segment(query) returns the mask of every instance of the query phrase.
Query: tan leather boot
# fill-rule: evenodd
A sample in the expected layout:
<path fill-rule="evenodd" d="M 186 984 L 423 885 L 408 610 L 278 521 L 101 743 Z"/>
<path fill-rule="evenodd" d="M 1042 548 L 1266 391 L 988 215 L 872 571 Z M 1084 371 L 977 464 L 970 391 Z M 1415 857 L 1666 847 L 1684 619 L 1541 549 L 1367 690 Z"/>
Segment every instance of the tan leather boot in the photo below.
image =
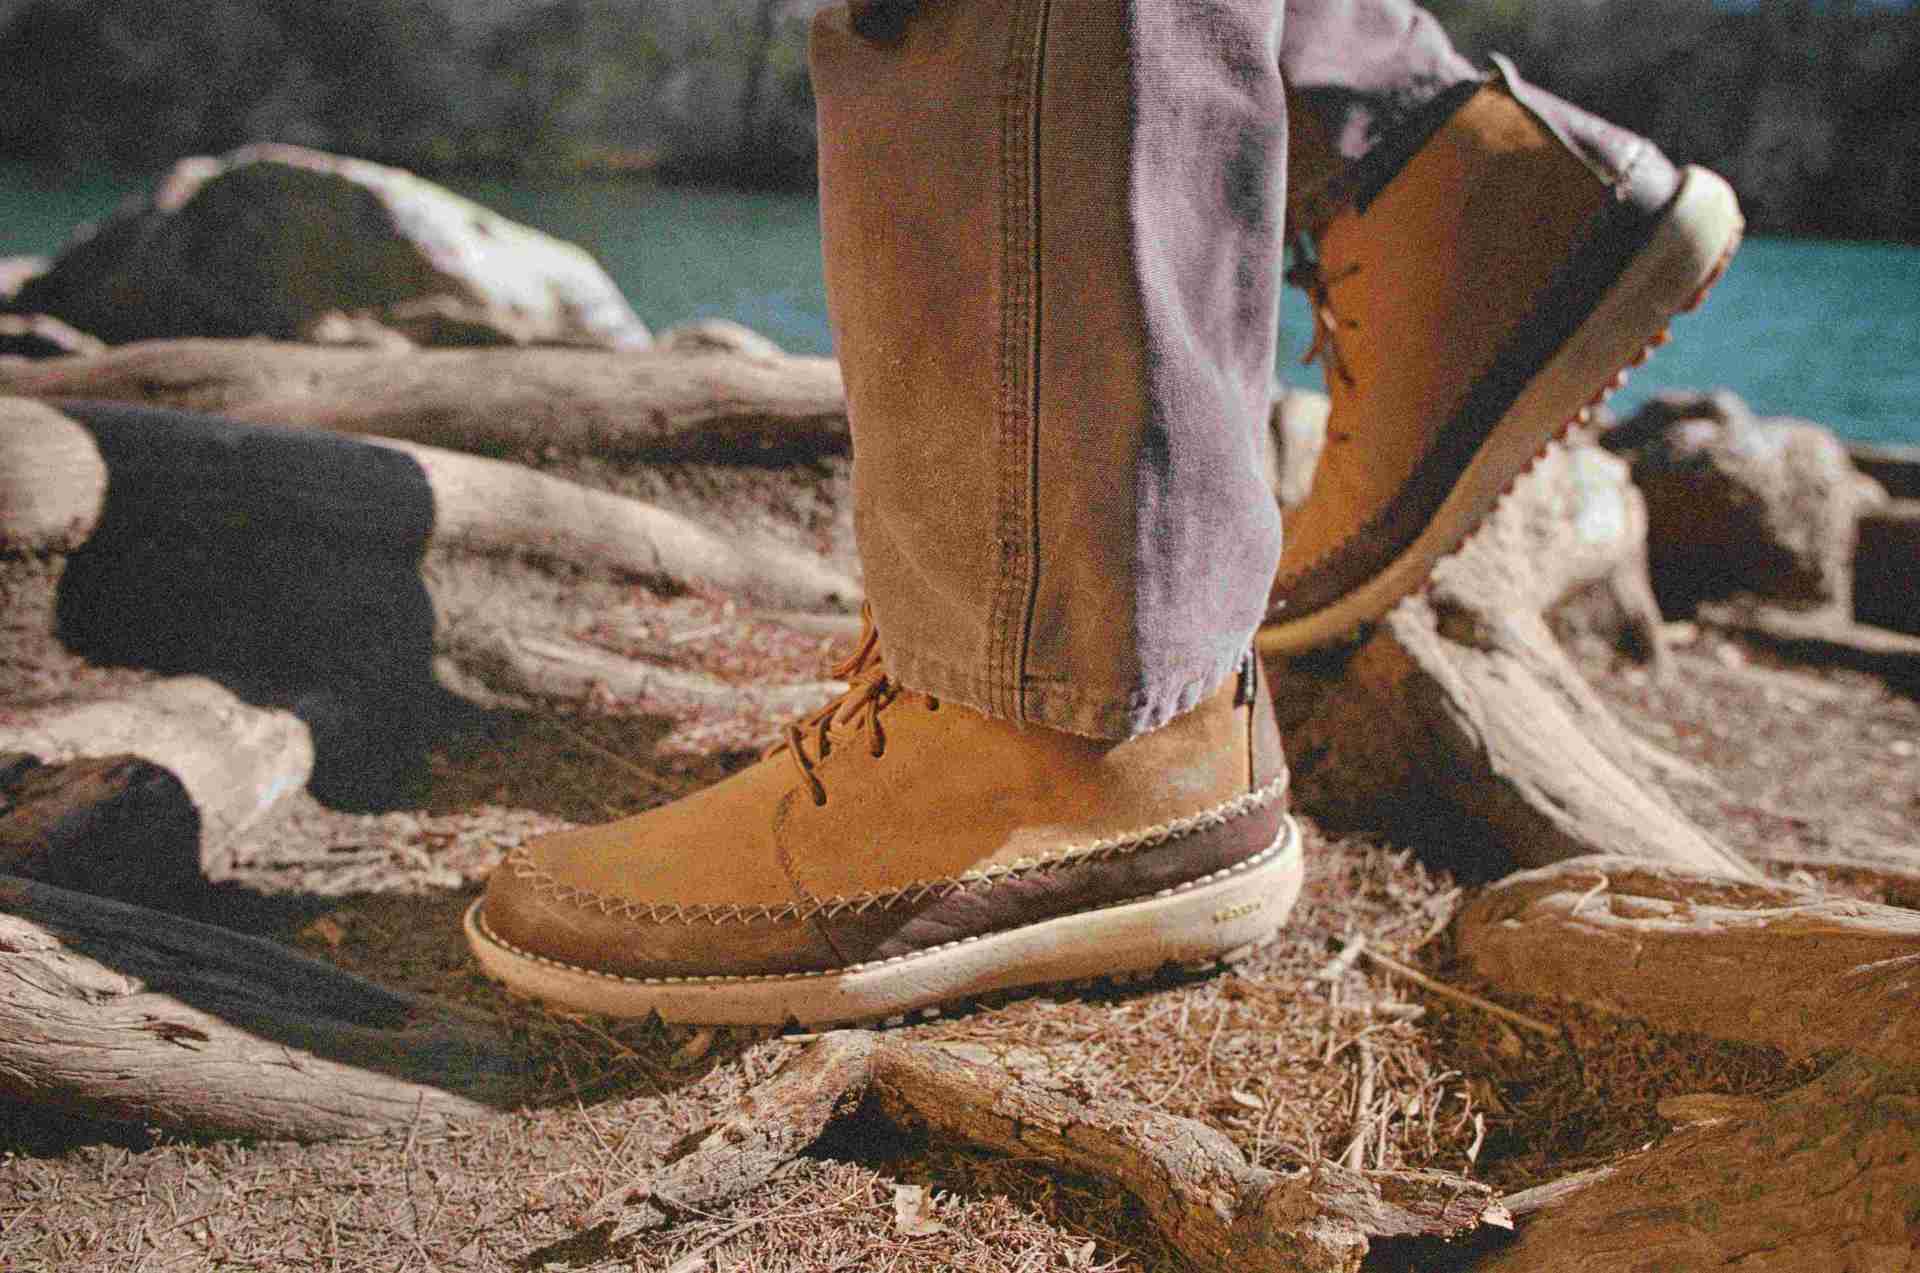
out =
<path fill-rule="evenodd" d="M 1743 224 L 1731 188 L 1704 168 L 1677 171 L 1653 145 L 1525 84 L 1504 60 L 1494 78 L 1438 99 L 1432 119 L 1360 161 L 1318 216 L 1302 201 L 1316 258 L 1296 269 L 1315 302 L 1315 352 L 1325 363 L 1333 409 L 1311 497 L 1285 514 L 1283 555 L 1258 643 L 1266 653 L 1295 652 L 1340 641 L 1423 584 L 1437 560 L 1457 547 L 1540 452 L 1661 342 L 1674 313 L 1697 305 L 1738 246 Z M 1294 164 L 1312 168 L 1314 139 L 1296 128 Z"/>
<path fill-rule="evenodd" d="M 1285 811 L 1288 776 L 1258 659 L 1196 708 L 1158 731 L 1118 743 L 1010 724 L 897 687 L 886 675 L 872 624 L 841 673 L 852 681 L 844 696 L 797 725 L 756 765 L 683 801 L 610 825 L 549 836 L 513 851 L 467 916 L 467 936 L 483 968 L 518 991 L 573 1010 L 704 1023 L 820 1023 L 883 1018 L 993 990 L 1232 958 L 1273 936 L 1299 894 L 1302 866 L 1298 831 Z"/>

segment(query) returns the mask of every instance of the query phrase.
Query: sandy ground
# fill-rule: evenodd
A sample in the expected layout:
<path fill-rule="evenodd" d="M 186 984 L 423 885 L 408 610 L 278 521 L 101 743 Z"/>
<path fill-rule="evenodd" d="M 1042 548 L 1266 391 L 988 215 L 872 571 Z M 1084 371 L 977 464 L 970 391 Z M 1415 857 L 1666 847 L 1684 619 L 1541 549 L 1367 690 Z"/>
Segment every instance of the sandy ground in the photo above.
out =
<path fill-rule="evenodd" d="M 1032 1163 L 905 1141 L 858 1126 L 754 1196 L 614 1250 L 574 1239 L 587 1206 L 617 1186 L 643 1178 L 675 1139 L 706 1122 L 792 1055 L 795 1045 L 759 1033 L 691 1031 L 557 1017 L 511 1001 L 473 971 L 458 936 L 457 916 L 493 862 L 528 835 L 648 807 L 718 778 L 751 753 L 666 751 L 657 720 L 504 717 L 436 754 L 417 800 L 381 814 L 346 814 L 309 803 L 240 851 L 205 907 L 383 982 L 465 1001 L 502 1018 L 541 1066 L 544 1093 L 526 1109 L 458 1132 L 316 1146 L 184 1142 L 137 1128 L 90 1126 L 0 1104 L 0 1270 L 325 1269 L 971 1270 L 1160 1269 L 1174 1266 L 1127 1195 Z M 1352 937 L 1453 981 L 1444 929 L 1464 893 L 1417 845 L 1315 832 L 1307 894 L 1282 939 L 1236 970 L 1215 977 L 1045 992 L 977 1006 L 911 1027 L 918 1036 L 1017 1043 L 1047 1053 L 1092 1102 L 1128 1098 L 1214 1124 L 1258 1162 L 1283 1169 L 1327 1156 L 1374 1167 L 1433 1165 L 1472 1173 L 1505 1190 L 1541 1182 L 1645 1144 L 1666 1130 L 1655 1104 L 1679 1093 L 1774 1093 L 1806 1080 L 1772 1051 L 1662 1033 L 1551 1004 L 1518 1004 L 1564 1027 L 1560 1041 L 1520 1034 L 1481 1013 L 1429 996 L 1363 959 L 1345 967 L 1336 958 Z M 1920 906 L 1920 705 L 1859 674 L 1777 665 L 1731 639 L 1684 630 L 1669 677 L 1589 656 L 1585 669 L 1630 726 L 1700 769 L 1699 780 L 1675 779 L 1671 792 L 1693 817 L 1776 873 L 1838 891 Z M 903 1185 L 931 1189 L 937 1232 L 903 1234 L 894 1206 Z M 1440 1267 L 1425 1256 L 1382 1250 L 1370 1268 Z"/>

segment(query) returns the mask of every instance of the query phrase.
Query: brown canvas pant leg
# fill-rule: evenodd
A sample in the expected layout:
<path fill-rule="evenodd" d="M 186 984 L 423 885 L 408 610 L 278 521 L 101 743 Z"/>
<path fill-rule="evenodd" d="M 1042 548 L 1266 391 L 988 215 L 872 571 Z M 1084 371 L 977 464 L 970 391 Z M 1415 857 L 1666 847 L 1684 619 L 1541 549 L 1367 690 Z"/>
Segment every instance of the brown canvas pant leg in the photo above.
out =
<path fill-rule="evenodd" d="M 1257 460 L 1272 378 L 1285 175 L 1286 106 L 1278 72 L 1281 13 L 1275 0 L 925 0 L 918 5 L 864 4 L 861 31 L 841 5 L 817 17 L 812 44 L 830 316 L 846 379 L 854 437 L 856 530 L 890 671 L 906 685 L 1010 719 L 1113 739 L 1152 729 L 1192 706 L 1236 668 L 1261 617 L 1279 549 L 1279 519 Z"/>

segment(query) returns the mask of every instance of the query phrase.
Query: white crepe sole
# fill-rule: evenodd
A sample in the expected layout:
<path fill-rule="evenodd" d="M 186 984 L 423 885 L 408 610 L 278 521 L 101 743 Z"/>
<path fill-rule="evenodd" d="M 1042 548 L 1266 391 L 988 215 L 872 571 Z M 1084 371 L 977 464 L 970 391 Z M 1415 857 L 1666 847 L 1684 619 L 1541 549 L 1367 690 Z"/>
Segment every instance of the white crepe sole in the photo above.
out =
<path fill-rule="evenodd" d="M 478 901 L 466 912 L 465 932 L 483 970 L 519 993 L 574 1011 L 629 1018 L 656 1013 L 665 1021 L 719 1025 L 810 1025 L 880 1020 L 995 991 L 1186 965 L 1233 961 L 1273 938 L 1295 905 L 1304 878 L 1300 829 L 1289 815 L 1272 846 L 1239 865 L 1144 898 L 950 943 L 900 957 L 828 971 L 781 976 L 642 979 L 599 972 L 543 958 L 503 943 L 485 927 Z"/>
<path fill-rule="evenodd" d="M 1686 168 L 1677 194 L 1652 236 L 1582 324 L 1539 371 L 1505 413 L 1426 528 L 1403 553 L 1378 574 L 1328 606 L 1292 621 L 1284 617 L 1263 626 L 1256 640 L 1263 654 L 1291 654 L 1339 642 L 1423 585 L 1435 562 L 1460 546 L 1549 442 L 1563 433 L 1584 407 L 1602 397 L 1612 378 L 1645 351 L 1676 314 L 1697 305 L 1738 242 L 1744 225 L 1733 190 L 1717 174 L 1700 167 Z"/>

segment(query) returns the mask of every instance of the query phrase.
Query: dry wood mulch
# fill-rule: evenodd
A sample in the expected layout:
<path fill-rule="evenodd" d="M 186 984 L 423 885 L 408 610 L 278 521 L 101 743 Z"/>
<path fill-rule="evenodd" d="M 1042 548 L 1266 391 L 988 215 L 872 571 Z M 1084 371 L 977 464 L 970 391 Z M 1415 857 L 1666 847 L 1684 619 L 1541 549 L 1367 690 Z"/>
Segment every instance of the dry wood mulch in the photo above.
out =
<path fill-rule="evenodd" d="M 610 1253 L 571 1241 L 589 1207 L 613 1187 L 643 1177 L 677 1139 L 716 1116 L 796 1050 L 764 1032 L 702 1031 L 557 1017 L 512 1001 L 474 974 L 458 938 L 457 916 L 491 864 L 527 835 L 653 806 L 750 760 L 750 750 L 688 751 L 656 717 L 503 717 L 439 753 L 414 807 L 362 815 L 305 805 L 237 859 L 218 897 L 275 935 L 381 981 L 465 1001 L 500 1015 L 544 1068 L 544 1097 L 530 1109 L 458 1132 L 312 1147 L 169 1141 L 137 1128 L 83 1126 L 0 1105 L 0 1270 L 325 1269 L 970 1270 L 1154 1270 L 1173 1266 L 1131 1198 L 1041 1164 L 907 1142 L 854 1125 L 758 1194 Z M 919 1037 L 1017 1045 L 1049 1055 L 1087 1101 L 1125 1098 L 1212 1123 L 1262 1165 L 1280 1169 L 1327 1157 L 1359 1166 L 1466 1169 L 1504 1190 L 1545 1182 L 1662 1136 L 1676 1096 L 1776 1094 L 1808 1078 L 1772 1051 L 1662 1033 L 1556 1004 L 1512 1003 L 1559 1030 L 1548 1038 L 1425 992 L 1372 957 L 1376 953 L 1451 981 L 1445 928 L 1463 893 L 1440 867 L 1446 847 L 1316 835 L 1307 890 L 1294 920 L 1275 944 L 1226 975 L 1045 992 L 995 1001 L 902 1028 Z M 1630 726 L 1708 771 L 1713 782 L 1672 788 L 1692 816 L 1772 869 L 1842 891 L 1910 905 L 1920 899 L 1920 705 L 1854 673 L 1771 667 L 1761 654 L 1712 633 L 1685 632 L 1668 679 L 1589 658 L 1586 670 Z M 1381 1250 L 1370 1268 L 1443 1268 L 1447 1253 Z M 253 900 L 267 890 L 298 899 L 278 908 Z"/>

